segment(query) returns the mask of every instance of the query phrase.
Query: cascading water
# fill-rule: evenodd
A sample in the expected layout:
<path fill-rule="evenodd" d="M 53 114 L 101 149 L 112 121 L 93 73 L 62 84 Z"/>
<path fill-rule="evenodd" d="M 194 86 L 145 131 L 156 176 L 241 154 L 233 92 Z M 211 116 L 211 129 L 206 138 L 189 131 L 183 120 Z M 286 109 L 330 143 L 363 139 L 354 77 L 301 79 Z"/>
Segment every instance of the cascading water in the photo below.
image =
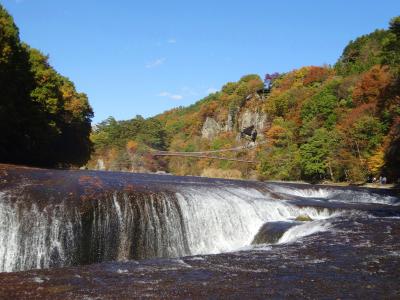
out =
<path fill-rule="evenodd" d="M 65 201 L 40 207 L 30 201 L 19 200 L 11 202 L 12 192 L 3 192 L 0 196 L 0 215 L 1 219 L 0 236 L 0 271 L 7 272 L 24 270 L 28 269 L 92 263 L 110 260 L 122 260 L 158 257 L 171 257 L 232 251 L 250 244 L 260 228 L 265 222 L 291 220 L 300 215 L 308 215 L 313 219 L 323 219 L 332 215 L 327 209 L 319 210 L 308 207 L 301 208 L 272 198 L 269 193 L 263 193 L 253 188 L 237 188 L 223 185 L 219 187 L 180 187 L 176 193 L 138 193 L 116 192 L 102 198 L 93 200 L 83 210 L 77 207 L 71 206 Z"/>
<path fill-rule="evenodd" d="M 49 267 L 53 267 L 72 264 L 76 259 L 74 251 L 69 250 L 78 248 L 77 241 L 80 234 L 81 224 L 79 215 L 75 209 L 70 210 L 63 204 L 52 205 L 41 209 L 34 203 L 27 203 L 26 199 L 11 203 L 9 192 L 4 192 L 0 194 L 0 271 L 13 271 L 37 268 Z"/>
<path fill-rule="evenodd" d="M 272 198 L 269 194 L 264 194 L 255 189 L 247 188 L 230 188 L 223 187 L 216 189 L 188 189 L 178 195 L 178 199 L 183 212 L 187 234 L 187 238 L 191 254 L 198 254 L 217 253 L 235 250 L 245 246 L 250 245 L 255 236 L 262 225 L 267 222 L 294 220 L 297 216 L 307 215 L 314 219 L 324 219 L 329 217 L 333 214 L 326 209 L 318 210 L 314 208 L 308 207 L 301 208 Z"/>
<path fill-rule="evenodd" d="M 84 264 L 106 261 L 187 256 L 228 252 L 252 247 L 256 236 L 259 243 L 290 243 L 301 237 L 329 229 L 332 219 L 358 209 L 359 202 L 398 205 L 398 199 L 390 195 L 384 195 L 379 192 L 372 193 L 361 190 L 350 190 L 299 185 L 199 179 L 165 176 L 92 172 L 77 172 L 33 170 L 28 172 L 24 170 L 21 177 L 19 171 L 6 177 L 0 184 L 0 272 L 6 272 Z"/>
<path fill-rule="evenodd" d="M 93 209 L 93 213 L 87 217 L 93 220 L 89 225 L 90 230 L 83 230 L 91 233 L 87 240 L 91 241 L 89 247 L 88 255 L 92 257 L 90 261 L 118 260 L 139 259 L 153 257 L 173 257 L 185 255 L 188 251 L 185 242 L 185 238 L 184 229 L 181 225 L 181 218 L 179 208 L 173 195 L 160 194 L 154 195 L 142 195 L 139 198 L 134 195 L 123 193 L 115 193 L 109 198 L 97 202 Z"/>
<path fill-rule="evenodd" d="M 395 205 L 400 205 L 398 198 L 392 195 L 385 195 L 381 193 L 369 191 L 339 188 L 325 187 L 326 188 L 318 187 L 310 187 L 307 185 L 291 185 L 293 186 L 278 184 L 271 184 L 270 182 L 269 186 L 271 190 L 280 194 L 300 197 L 305 198 L 311 198 L 335 202 L 356 203 L 371 203 Z"/>
<path fill-rule="evenodd" d="M 327 298 L 326 290 L 336 291 L 333 298 L 394 298 L 398 297 L 400 213 L 398 191 L 344 187 L 317 186 L 304 184 L 243 181 L 107 172 L 43 170 L 0 165 L 0 298 L 77 299 L 96 297 L 108 299 L 149 297 L 158 298 L 191 297 L 195 295 L 224 298 L 234 295 L 241 298 L 264 298 L 276 295 L 280 298 L 303 298 L 314 294 L 318 298 Z M 6 272 L 25 271 L 17 274 Z"/>

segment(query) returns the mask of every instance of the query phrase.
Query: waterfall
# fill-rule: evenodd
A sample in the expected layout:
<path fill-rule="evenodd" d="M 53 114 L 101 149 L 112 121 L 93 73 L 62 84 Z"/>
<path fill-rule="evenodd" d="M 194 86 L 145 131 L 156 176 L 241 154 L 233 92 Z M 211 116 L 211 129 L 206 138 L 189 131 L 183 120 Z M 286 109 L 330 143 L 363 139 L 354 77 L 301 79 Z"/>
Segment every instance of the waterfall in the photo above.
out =
<path fill-rule="evenodd" d="M 324 188 L 306 185 L 296 184 L 289 185 L 275 184 L 268 184 L 268 186 L 271 190 L 284 196 L 293 196 L 305 198 L 314 198 L 327 201 L 334 202 L 357 203 L 370 203 L 394 205 L 398 206 L 400 203 L 399 198 L 392 195 L 387 195 L 386 191 L 378 190 L 368 190 L 341 188 L 337 187 L 333 188 L 328 186 Z"/>
<path fill-rule="evenodd" d="M 70 210 L 63 204 L 51 205 L 41 208 L 35 203 L 28 204 L 28 199 L 22 199 L 14 203 L 10 202 L 10 194 L 7 192 L 1 192 L 0 198 L 0 271 L 14 271 L 38 268 L 53 267 L 72 264 L 75 261 L 74 252 L 69 250 L 78 248 L 76 237 L 79 236 L 81 225 L 79 215 L 75 209 Z"/>
<path fill-rule="evenodd" d="M 0 196 L 0 271 L 5 272 L 83 264 L 112 260 L 140 259 L 158 257 L 178 257 L 187 255 L 206 254 L 234 251 L 250 244 L 262 225 L 267 222 L 291 220 L 305 214 L 316 220 L 326 219 L 333 214 L 326 209 L 318 209 L 310 207 L 298 207 L 281 200 L 273 199 L 268 192 L 262 192 L 254 188 L 240 188 L 222 185 L 218 187 L 190 186 L 185 185 L 178 188 L 176 192 L 131 192 L 119 191 L 104 194 L 97 198 L 79 204 L 63 199 L 56 201 L 44 201 L 44 205 L 29 193 L 20 192 L 16 195 L 11 191 L 3 191 Z"/>
<path fill-rule="evenodd" d="M 313 220 L 324 219 L 329 217 L 333 214 L 326 209 L 319 210 L 311 207 L 307 207 L 301 208 L 270 197 L 253 188 L 231 188 L 222 187 L 218 189 L 199 188 L 195 189 L 187 189 L 177 196 L 183 212 L 186 228 L 188 242 L 191 254 L 202 254 L 226 252 L 235 250 L 250 244 L 260 228 L 264 223 L 269 222 L 292 220 L 301 215 L 309 215 Z"/>

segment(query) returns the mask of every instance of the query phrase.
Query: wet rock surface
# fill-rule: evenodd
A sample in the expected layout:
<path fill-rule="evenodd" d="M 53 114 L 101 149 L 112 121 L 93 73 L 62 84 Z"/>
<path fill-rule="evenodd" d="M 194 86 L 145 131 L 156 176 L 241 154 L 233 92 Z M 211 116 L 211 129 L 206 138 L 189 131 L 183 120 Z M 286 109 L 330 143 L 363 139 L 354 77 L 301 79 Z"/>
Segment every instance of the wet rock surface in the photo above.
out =
<path fill-rule="evenodd" d="M 385 298 L 397 299 L 400 295 L 399 277 L 400 273 L 400 221 L 396 219 L 379 220 L 361 217 L 359 219 L 338 221 L 334 226 L 336 230 L 309 237 L 289 245 L 277 245 L 267 249 L 237 252 L 233 253 L 172 259 L 142 261 L 114 262 L 78 267 L 0 274 L 0 296 L 7 298 L 82 299 L 87 297 L 115 299 L 140 297 L 163 298 L 195 298 L 199 297 L 240 299 L 244 297 L 261 299 L 266 297 L 281 298 L 366 298 L 370 299 Z"/>
<path fill-rule="evenodd" d="M 267 244 L 265 243 L 272 244 L 278 242 L 279 240 L 288 229 L 299 224 L 299 222 L 287 222 L 279 221 L 277 222 L 269 222 L 264 224 L 260 229 L 254 239 L 252 243 L 253 245 L 262 244 Z"/>
<path fill-rule="evenodd" d="M 97 259 L 69 267 L 53 266 L 49 269 L 4 273 L 0 273 L 0 299 L 116 299 L 139 298 L 228 298 L 232 299 L 299 298 L 349 299 L 354 298 L 379 299 L 398 299 L 400 295 L 400 207 L 396 192 L 354 188 L 330 188 L 281 184 L 148 175 L 120 173 L 63 171 L 34 169 L 0 165 L 0 193 L 12 190 L 11 203 L 25 201 L 30 205 L 39 205 L 41 213 L 49 211 L 62 202 L 84 214 L 88 202 L 107 200 L 107 194 L 122 193 L 124 199 L 130 195 L 143 195 L 142 201 L 148 201 L 160 193 L 173 194 L 182 186 L 199 191 L 206 197 L 208 192 L 216 194 L 216 187 L 236 187 L 261 191 L 268 196 L 268 205 L 273 205 L 275 201 L 285 203 L 289 206 L 279 206 L 277 210 L 288 209 L 287 215 L 293 219 L 298 215 L 313 213 L 312 218 L 327 216 L 327 220 L 318 220 L 288 228 L 290 230 L 304 226 L 319 226 L 323 224 L 325 229 L 302 236 L 294 240 L 287 239 L 275 244 L 268 243 L 245 247 L 226 253 L 157 259 L 127 260 L 123 257 L 109 256 L 114 261 L 94 263 Z M 116 223 L 111 231 L 105 231 L 110 240 L 121 231 L 130 233 L 121 225 L 131 223 Z M 269 206 L 260 206 L 264 200 L 249 196 L 246 204 L 268 210 Z M 233 190 L 227 188 L 232 205 L 239 200 Z M 121 237 L 108 245 L 114 250 L 114 245 L 125 245 Z M 106 249 L 97 241 L 92 240 L 87 236 L 87 242 L 97 244 L 97 249 Z M 222 201 L 225 194 L 216 195 L 216 201 Z M 144 250 L 156 248 L 143 243 Z M 164 212 L 164 206 L 159 206 L 158 214 Z M 54 252 L 54 261 L 62 254 Z M 101 208 L 98 212 L 109 209 L 107 205 Z M 138 203 L 134 200 L 120 203 Z M 156 233 L 147 229 L 141 232 Z M 116 213 L 109 215 L 117 219 Z M 263 226 L 262 222 L 254 234 Z M 24 230 L 29 233 L 29 225 Z M 106 255 L 100 261 L 107 260 Z"/>

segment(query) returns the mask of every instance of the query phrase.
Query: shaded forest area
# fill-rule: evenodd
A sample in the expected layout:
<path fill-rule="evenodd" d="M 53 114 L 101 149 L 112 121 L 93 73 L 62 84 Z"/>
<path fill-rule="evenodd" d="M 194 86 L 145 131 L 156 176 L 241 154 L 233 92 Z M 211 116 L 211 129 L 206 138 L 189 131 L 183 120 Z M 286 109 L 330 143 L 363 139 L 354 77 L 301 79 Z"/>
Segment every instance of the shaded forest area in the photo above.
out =
<path fill-rule="evenodd" d="M 33 165 L 37 166 L 66 167 L 85 164 L 90 157 L 92 146 L 89 138 L 91 130 L 91 120 L 93 113 L 85 94 L 77 92 L 73 84 L 69 79 L 58 74 L 48 63 L 48 58 L 39 51 L 20 41 L 18 29 L 12 18 L 0 4 L 0 130 L 1 134 L 0 143 L 0 161 L 4 162 Z"/>

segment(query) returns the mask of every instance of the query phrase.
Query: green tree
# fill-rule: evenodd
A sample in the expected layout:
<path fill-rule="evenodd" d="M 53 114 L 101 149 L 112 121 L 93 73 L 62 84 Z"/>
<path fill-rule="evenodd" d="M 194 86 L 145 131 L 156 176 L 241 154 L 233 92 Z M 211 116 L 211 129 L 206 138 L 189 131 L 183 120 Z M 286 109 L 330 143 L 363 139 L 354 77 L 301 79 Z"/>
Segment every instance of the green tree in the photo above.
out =
<path fill-rule="evenodd" d="M 331 128 L 336 123 L 337 119 L 336 111 L 334 110 L 338 107 L 339 102 L 335 94 L 336 82 L 332 82 L 327 85 L 318 93 L 305 102 L 302 108 L 301 113 L 302 118 L 305 123 L 309 122 L 316 118 L 319 124 L 327 128 Z"/>
<path fill-rule="evenodd" d="M 329 167 L 329 158 L 330 158 L 336 143 L 333 135 L 326 128 L 321 128 L 316 130 L 313 136 L 305 143 L 300 147 L 300 156 L 301 154 L 300 162 L 303 175 L 305 179 L 313 181 L 317 181 L 326 178 L 330 172 Z"/>
<path fill-rule="evenodd" d="M 400 61 L 400 16 L 393 18 L 390 22 L 388 35 L 384 41 L 384 46 L 382 55 L 383 59 L 383 63 L 391 65 L 399 71 Z"/>
<path fill-rule="evenodd" d="M 341 75 L 347 76 L 354 74 L 359 74 L 368 70 L 373 66 L 382 62 L 382 53 L 384 45 L 387 41 L 388 37 L 388 31 L 384 30 L 377 30 L 370 34 L 362 36 L 351 42 L 345 48 L 341 57 L 335 65 L 336 71 Z"/>
<path fill-rule="evenodd" d="M 261 160 L 259 171 L 262 176 L 268 179 L 291 180 L 295 180 L 300 179 L 300 158 L 298 146 L 295 142 L 295 133 L 296 127 L 293 122 L 284 120 L 283 118 L 276 118 L 267 133 L 268 144 L 264 152 L 259 155 Z"/>

